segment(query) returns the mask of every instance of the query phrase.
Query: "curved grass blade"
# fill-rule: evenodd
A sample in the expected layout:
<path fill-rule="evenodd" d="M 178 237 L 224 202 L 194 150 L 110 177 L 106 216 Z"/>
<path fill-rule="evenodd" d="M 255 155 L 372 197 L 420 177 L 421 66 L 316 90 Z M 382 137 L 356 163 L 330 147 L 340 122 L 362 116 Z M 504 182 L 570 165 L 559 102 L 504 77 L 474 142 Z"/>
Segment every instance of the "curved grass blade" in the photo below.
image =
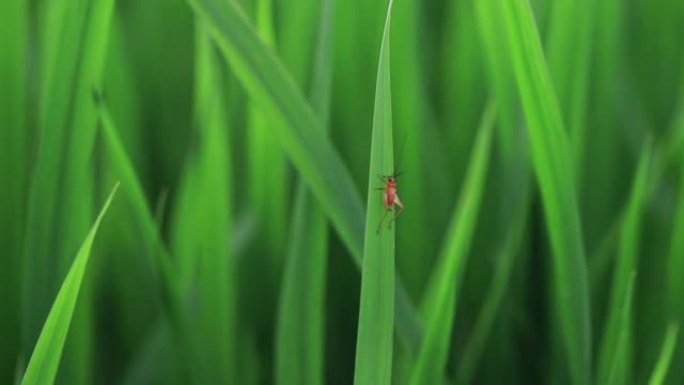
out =
<path fill-rule="evenodd" d="M 677 342 L 679 331 L 679 322 L 671 322 L 668 326 L 664 339 L 660 355 L 653 372 L 649 381 L 649 385 L 662 385 L 665 381 L 666 377 Z"/>
<path fill-rule="evenodd" d="M 386 210 L 375 187 L 379 184 L 378 175 L 392 175 L 394 171 L 392 128 L 392 117 L 389 51 L 392 0 L 389 1 L 379 58 L 376 88 L 370 161 L 368 198 L 365 233 L 364 254 L 361 280 L 361 293 L 355 362 L 354 385 L 387 385 L 391 384 L 394 328 L 394 286 L 395 226 L 391 225 L 396 214 L 391 210 Z"/>
<path fill-rule="evenodd" d="M 513 62 L 519 90 L 528 127 L 533 164 L 538 184 L 541 192 L 552 251 L 555 291 L 555 308 L 557 312 L 571 379 L 574 384 L 586 384 L 590 382 L 591 344 L 590 313 L 586 264 L 575 185 L 573 179 L 572 159 L 561 114 L 544 58 L 540 40 L 528 0 L 505 0 L 503 6 L 503 22 L 506 27 L 510 56 Z"/>
<path fill-rule="evenodd" d="M 326 276 L 328 234 L 326 220 L 324 215 L 308 191 L 304 182 L 300 180 L 297 188 L 291 239 L 283 279 L 276 335 L 276 383 L 282 385 L 296 384 L 313 385 L 324 383 L 324 330 L 325 324 L 324 299 Z M 311 99 L 315 109 L 323 122 L 327 123 L 329 119 L 329 107 L 331 92 L 332 46 L 333 0 L 324 0 L 321 5 L 320 32 L 313 69 Z"/>
<path fill-rule="evenodd" d="M 439 384 L 444 375 L 451 342 L 452 330 L 459 288 L 477 221 L 477 217 L 485 183 L 491 147 L 492 133 L 497 117 L 495 103 L 490 103 L 485 111 L 473 151 L 460 199 L 452 217 L 452 221 L 446 236 L 441 254 L 437 261 L 427 288 L 421 308 L 421 312 L 425 321 L 425 337 L 421 345 L 410 379 L 410 385 L 431 384 Z"/>
<path fill-rule="evenodd" d="M 344 243 L 359 269 L 362 263 L 364 222 L 361 199 L 341 158 L 325 135 L 322 124 L 297 88 L 290 76 L 276 57 L 262 42 L 236 3 L 232 1 L 214 0 L 187 0 L 216 40 L 230 64 L 232 69 L 255 103 L 273 116 L 274 122 L 281 121 L 281 124 L 273 124 L 273 130 L 297 170 Z M 397 326 L 399 337 L 406 339 L 407 345 L 415 347 L 421 335 L 420 325 L 402 285 L 397 279 Z"/>
<path fill-rule="evenodd" d="M 231 165 L 229 157 L 229 139 L 227 135 L 227 119 L 224 113 L 225 99 L 224 83 L 219 68 L 220 62 L 217 52 L 203 26 L 198 23 L 196 27 L 196 105 L 197 141 L 190 154 L 179 199 L 181 215 L 176 219 L 175 244 L 182 244 L 175 254 L 183 267 L 184 289 L 194 289 L 197 306 L 190 318 L 189 333 L 201 347 L 192 361 L 195 368 L 195 382 L 212 383 L 232 383 L 236 381 L 236 299 L 234 262 L 230 254 L 230 244 L 232 204 Z"/>
<path fill-rule="evenodd" d="M 22 385 L 48 385 L 53 383 L 58 369 L 62 352 L 76 304 L 83 279 L 89 259 L 93 242 L 101 221 L 109 206 L 118 188 L 119 184 L 115 185 L 75 258 L 52 306 L 41 332 L 22 381 Z"/>
<path fill-rule="evenodd" d="M 617 370 L 613 374 L 617 383 L 626 383 L 630 377 L 632 350 L 632 320 L 630 315 L 627 319 L 623 319 L 623 302 L 632 273 L 637 267 L 638 245 L 640 237 L 640 225 L 648 191 L 649 173 L 652 155 L 652 146 L 647 144 L 638 165 L 629 201 L 621 227 L 619 236 L 618 253 L 613 281 L 608 319 L 605 326 L 598 358 L 597 375 L 596 379 L 597 383 L 607 383 L 614 363 L 613 359 L 618 359 L 620 363 Z"/>

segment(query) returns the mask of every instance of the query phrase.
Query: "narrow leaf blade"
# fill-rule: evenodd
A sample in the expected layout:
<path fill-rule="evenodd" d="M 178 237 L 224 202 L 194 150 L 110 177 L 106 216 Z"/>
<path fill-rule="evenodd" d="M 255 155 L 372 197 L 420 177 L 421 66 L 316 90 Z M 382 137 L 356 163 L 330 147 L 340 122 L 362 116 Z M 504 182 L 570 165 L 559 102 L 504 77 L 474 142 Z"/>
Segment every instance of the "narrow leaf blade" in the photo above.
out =
<path fill-rule="evenodd" d="M 459 202 L 452 217 L 452 221 L 445 239 L 442 253 L 433 271 L 421 308 L 425 323 L 425 336 L 411 376 L 410 384 L 414 385 L 439 383 L 444 376 L 449 350 L 458 292 L 476 225 L 479 208 L 483 193 L 489 161 L 493 128 L 497 117 L 495 104 L 490 104 L 485 112 L 473 150 L 468 171 Z"/>
<path fill-rule="evenodd" d="M 378 67 L 372 137 L 368 197 L 365 232 L 364 254 L 362 272 L 361 293 L 357 339 L 354 380 L 354 385 L 391 385 L 394 324 L 394 285 L 395 227 L 390 224 L 396 214 L 391 210 L 386 210 L 382 203 L 381 197 L 375 189 L 379 182 L 378 175 L 390 175 L 394 174 L 389 48 L 389 37 L 391 20 L 392 0 L 390 0 L 384 30 Z"/>
<path fill-rule="evenodd" d="M 318 385 L 324 383 L 325 286 L 326 280 L 328 232 L 325 216 L 314 200 L 303 181 L 300 180 L 296 194 L 293 222 L 280 299 L 276 336 L 276 383 L 280 385 L 298 384 L 307 385 Z M 314 62 L 311 92 L 311 100 L 318 115 L 323 121 L 327 123 L 331 89 L 332 58 L 331 45 L 333 20 L 332 15 L 333 0 L 323 0 L 321 7 L 319 39 Z"/>
<path fill-rule="evenodd" d="M 586 384 L 590 382 L 591 366 L 591 338 L 589 297 L 584 246 L 574 180 L 571 154 L 559 106 L 551 83 L 533 13 L 528 0 L 505 0 L 503 6 L 502 23 L 506 26 L 509 52 L 513 64 L 527 124 L 533 164 L 544 207 L 546 221 L 552 249 L 555 292 L 555 307 L 558 317 L 571 379 L 574 384 Z"/>
<path fill-rule="evenodd" d="M 118 188 L 118 183 L 113 189 L 100 212 L 96 220 L 78 252 L 55 300 L 38 339 L 22 382 L 23 385 L 48 385 L 53 383 L 56 375 L 65 342 L 78 297 L 79 292 L 90 256 L 91 249 L 100 224 Z"/>

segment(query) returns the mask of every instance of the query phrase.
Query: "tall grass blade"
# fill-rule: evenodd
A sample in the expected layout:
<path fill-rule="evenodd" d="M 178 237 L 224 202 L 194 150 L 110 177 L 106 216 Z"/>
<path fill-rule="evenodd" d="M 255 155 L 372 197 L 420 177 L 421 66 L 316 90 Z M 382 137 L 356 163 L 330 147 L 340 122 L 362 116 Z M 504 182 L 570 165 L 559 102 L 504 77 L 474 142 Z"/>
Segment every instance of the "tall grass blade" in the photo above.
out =
<path fill-rule="evenodd" d="M 444 43 L 439 49 L 443 51 L 440 65 L 441 69 L 439 80 L 443 94 L 442 109 L 446 127 L 446 138 L 449 144 L 449 155 L 454 164 L 463 165 L 467 164 L 470 149 L 476 135 L 475 128 L 478 124 L 480 111 L 487 102 L 483 79 L 485 74 L 484 62 L 486 58 L 482 53 L 485 47 L 477 39 L 472 37 L 472 31 L 477 31 L 475 9 L 477 2 L 462 1 L 446 2 L 445 8 Z M 462 180 L 466 169 L 464 165 L 461 169 L 452 171 L 457 181 Z M 451 183 L 456 187 L 461 185 Z"/>
<path fill-rule="evenodd" d="M 283 44 L 278 44 L 278 51 L 282 60 L 298 85 L 305 90 L 311 90 L 315 88 L 314 79 L 310 76 L 316 72 L 315 64 L 320 53 L 321 34 L 320 25 L 324 2 L 319 0 L 295 0 L 286 2 L 274 1 L 274 11 L 276 18 L 274 23 L 277 27 L 277 38 Z M 331 43 L 331 48 L 335 46 Z"/>
<path fill-rule="evenodd" d="M 580 172 L 583 166 L 583 144 L 586 134 L 587 96 L 589 89 L 589 74 L 591 59 L 594 24 L 594 2 L 585 0 L 560 0 L 552 3 L 552 12 L 547 42 L 549 69 L 561 108 L 565 114 L 564 121 L 568 129 L 571 146 L 571 150 L 576 172 Z"/>
<path fill-rule="evenodd" d="M 515 81 L 512 68 L 506 64 L 506 46 L 504 25 L 497 21 L 500 20 L 502 11 L 499 3 L 491 1 L 476 1 L 475 6 L 479 34 L 485 52 L 492 92 L 499 105 L 499 131 L 497 136 L 500 152 L 505 165 L 513 157 L 516 141 L 516 135 L 519 126 L 515 118 L 517 106 L 515 102 Z"/>
<path fill-rule="evenodd" d="M 94 239 L 102 219 L 108 208 L 118 188 L 118 183 L 110 194 L 75 258 L 52 306 L 41 332 L 22 381 L 22 385 L 48 385 L 53 383 L 59 366 L 60 360 L 82 283 L 85 273 Z"/>
<path fill-rule="evenodd" d="M 455 209 L 442 251 L 430 279 L 422 304 L 421 310 L 425 324 L 425 335 L 411 375 L 410 384 L 415 385 L 431 383 L 435 384 L 440 383 L 444 375 L 450 346 L 458 292 L 477 221 L 478 213 L 485 183 L 491 147 L 492 132 L 497 118 L 495 103 L 491 103 L 485 111 L 471 157 L 470 163 L 459 201 Z"/>
<path fill-rule="evenodd" d="M 586 384 L 590 382 L 591 345 L 590 310 L 585 255 L 574 181 L 570 176 L 574 175 L 570 150 L 561 114 L 546 65 L 539 36 L 528 0 L 506 0 L 503 4 L 503 22 L 506 27 L 509 47 L 528 128 L 533 163 L 544 206 L 547 227 L 551 242 L 555 289 L 554 304 L 557 312 L 571 379 L 573 384 Z"/>
<path fill-rule="evenodd" d="M 371 147 L 371 156 L 365 232 L 364 253 L 361 281 L 361 293 L 355 362 L 354 385 L 391 385 L 392 368 L 395 300 L 394 291 L 395 226 L 391 223 L 396 217 L 396 211 L 385 209 L 380 195 L 375 188 L 383 181 L 378 180 L 378 175 L 385 176 L 394 174 L 392 123 L 392 108 L 390 78 L 390 32 L 392 4 L 390 0 L 387 13 L 380 52 L 377 77 Z"/>
<path fill-rule="evenodd" d="M 236 329 L 235 314 L 236 310 L 235 267 L 230 252 L 230 235 L 232 231 L 232 203 L 231 166 L 228 149 L 230 143 L 227 134 L 227 119 L 225 115 L 224 83 L 219 69 L 222 64 L 216 50 L 202 24 L 198 23 L 196 47 L 196 105 L 197 141 L 189 156 L 182 192 L 188 195 L 178 198 L 189 207 L 180 207 L 184 215 L 176 224 L 175 238 L 182 240 L 184 247 L 176 254 L 179 260 L 186 261 L 186 267 L 190 269 L 190 287 L 196 294 L 197 307 L 194 311 L 190 326 L 190 333 L 201 346 L 200 356 L 195 358 L 202 361 L 200 381 L 210 383 L 231 383 L 236 381 Z"/>
<path fill-rule="evenodd" d="M 0 198 L 0 267 L 0 314 L 4 314 L 0 322 L 0 361 L 0 383 L 10 383 L 16 364 L 16 353 L 20 348 L 20 334 L 13 332 L 20 328 L 20 297 L 16 288 L 20 286 L 20 268 L 21 243 L 24 227 L 26 192 L 26 182 L 29 170 L 28 143 L 29 132 L 26 120 L 27 100 L 27 63 L 28 3 L 22 0 L 8 0 L 0 3 L 0 41 L 4 42 L 0 54 L 0 102 Z"/>
<path fill-rule="evenodd" d="M 307 190 L 303 181 L 299 181 L 297 188 L 291 237 L 285 268 L 280 301 L 276 335 L 276 383 L 282 385 L 296 384 L 313 385 L 324 383 L 324 352 L 325 300 L 328 232 L 325 217 Z M 329 107 L 331 91 L 332 55 L 331 49 L 333 14 L 333 0 L 323 0 L 321 7 L 319 41 L 317 46 L 313 69 L 311 100 L 318 115 L 326 125 L 329 120 Z"/>
<path fill-rule="evenodd" d="M 256 101 L 250 101 L 248 109 L 249 126 L 247 131 L 248 153 L 248 195 L 250 202 L 250 207 L 254 210 L 258 225 L 263 231 L 268 240 L 266 250 L 276 256 L 282 254 L 285 241 L 288 194 L 288 183 L 285 158 L 276 136 L 272 135 L 273 130 L 269 126 L 282 123 L 270 119 L 270 115 L 260 107 Z M 256 22 L 257 30 L 262 41 L 271 49 L 275 49 L 276 45 L 273 16 L 273 0 L 256 0 Z"/>
<path fill-rule="evenodd" d="M 325 221 L 305 189 L 300 185 L 297 191 L 289 250 L 279 308 L 276 348 L 276 384 L 323 384 L 324 363 L 323 357 L 324 306 L 327 236 Z"/>
<path fill-rule="evenodd" d="M 614 272 L 608 319 L 604 327 L 600 352 L 598 358 L 597 375 L 596 379 L 597 383 L 607 383 L 615 359 L 619 360 L 618 368 L 613 374 L 617 383 L 625 383 L 631 377 L 630 373 L 633 354 L 632 340 L 632 314 L 625 319 L 623 315 L 624 298 L 632 274 L 637 268 L 637 259 L 639 250 L 640 226 L 648 190 L 649 176 L 652 154 L 652 146 L 648 143 L 642 154 L 635 176 L 629 201 L 621 227 L 619 235 L 618 256 Z"/>
<path fill-rule="evenodd" d="M 655 367 L 649 381 L 649 385 L 659 385 L 664 384 L 667 374 L 675 348 L 677 344 L 680 323 L 676 322 L 670 322 L 666 331 L 660 354 Z"/>

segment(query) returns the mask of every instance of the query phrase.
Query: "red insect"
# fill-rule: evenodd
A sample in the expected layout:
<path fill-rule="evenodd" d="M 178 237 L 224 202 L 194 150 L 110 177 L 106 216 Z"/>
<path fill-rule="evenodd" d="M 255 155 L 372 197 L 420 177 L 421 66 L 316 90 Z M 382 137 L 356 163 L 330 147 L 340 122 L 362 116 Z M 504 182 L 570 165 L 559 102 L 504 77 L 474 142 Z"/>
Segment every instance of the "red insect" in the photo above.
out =
<path fill-rule="evenodd" d="M 382 198 L 383 200 L 383 205 L 386 211 L 378 225 L 376 233 L 379 233 L 386 218 L 389 213 L 392 212 L 394 205 L 399 207 L 398 211 L 390 221 L 388 227 L 391 228 L 392 224 L 403 211 L 404 210 L 404 206 L 397 193 L 397 185 L 396 178 L 402 173 L 396 173 L 389 176 L 380 176 L 380 178 L 384 184 L 384 187 L 376 188 L 378 190 L 383 190 Z"/>

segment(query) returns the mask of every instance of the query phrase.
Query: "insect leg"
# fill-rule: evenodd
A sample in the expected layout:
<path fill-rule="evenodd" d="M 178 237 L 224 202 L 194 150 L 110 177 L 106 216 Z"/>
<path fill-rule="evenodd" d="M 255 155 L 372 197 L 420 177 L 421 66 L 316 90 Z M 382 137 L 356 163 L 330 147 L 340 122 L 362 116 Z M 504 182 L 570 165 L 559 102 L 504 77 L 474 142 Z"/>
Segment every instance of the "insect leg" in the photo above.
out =
<path fill-rule="evenodd" d="M 382 227 L 382 225 L 387 216 L 390 211 L 391 210 L 386 210 L 385 213 L 381 219 L 381 220 L 378 225 L 376 230 L 376 234 L 379 234 Z"/>
<path fill-rule="evenodd" d="M 391 228 L 392 224 L 403 211 L 404 210 L 404 206 L 400 199 L 398 195 L 395 194 L 395 197 L 394 202 L 399 208 L 399 210 L 398 211 L 390 221 L 388 226 Z"/>

